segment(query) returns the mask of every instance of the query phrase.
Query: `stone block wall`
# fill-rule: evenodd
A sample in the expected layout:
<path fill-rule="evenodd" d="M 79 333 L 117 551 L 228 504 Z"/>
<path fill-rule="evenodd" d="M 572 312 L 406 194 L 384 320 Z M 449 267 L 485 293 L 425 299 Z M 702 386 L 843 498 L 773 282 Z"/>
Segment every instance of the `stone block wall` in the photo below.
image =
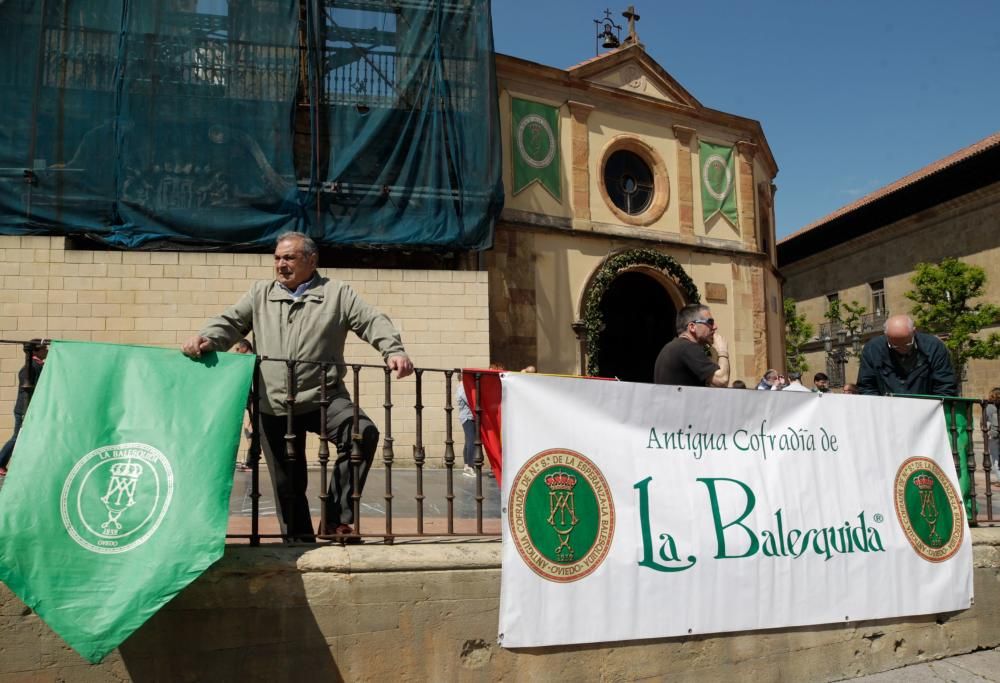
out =
<path fill-rule="evenodd" d="M 1000 529 L 974 529 L 975 606 L 965 611 L 885 620 L 623 642 L 509 650 L 496 645 L 500 586 L 500 543 L 421 544 L 389 546 L 228 548 L 225 557 L 160 611 L 99 665 L 89 665 L 0 584 L 0 681 L 253 681 L 427 681 L 668 680 L 672 681 L 759 680 L 814 682 L 841 680 L 1000 645 Z"/>
<path fill-rule="evenodd" d="M 216 252 L 143 252 L 67 250 L 64 238 L 0 236 L 0 340 L 27 340 L 37 337 L 160 346 L 176 349 L 211 317 L 237 301 L 255 280 L 273 278 L 272 255 Z M 486 367 L 489 357 L 488 276 L 482 271 L 358 269 L 319 269 L 324 275 L 350 283 L 364 300 L 386 313 L 394 321 L 416 366 L 426 368 Z M 445 385 L 443 373 L 426 372 L 423 379 L 424 439 L 429 464 L 439 464 L 443 456 L 445 437 Z M 393 384 L 393 432 L 398 465 L 407 466 L 415 433 L 415 382 L 412 377 Z M 24 364 L 21 346 L 0 343 L 0 438 L 6 439 L 11 430 L 18 369 Z M 375 368 L 361 371 L 361 406 L 381 429 L 383 421 L 384 374 Z M 381 357 L 374 349 L 352 335 L 344 353 L 348 363 L 381 364 Z M 462 433 L 456 410 L 453 414 L 453 437 L 460 462 Z"/>

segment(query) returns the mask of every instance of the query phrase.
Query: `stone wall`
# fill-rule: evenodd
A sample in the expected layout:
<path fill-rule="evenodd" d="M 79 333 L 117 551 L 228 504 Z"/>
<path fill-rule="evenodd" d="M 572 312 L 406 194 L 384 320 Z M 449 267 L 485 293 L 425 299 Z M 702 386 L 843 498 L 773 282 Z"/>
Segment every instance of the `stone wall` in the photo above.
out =
<path fill-rule="evenodd" d="M 58 681 L 383 681 L 606 680 L 668 679 L 672 681 L 751 680 L 833 681 L 1000 645 L 1000 529 L 973 530 L 976 605 L 962 612 L 898 619 L 620 643 L 508 650 L 496 646 L 499 601 L 500 547 L 498 543 L 423 544 L 388 546 L 228 548 L 225 558 L 176 598 L 98 666 L 85 663 L 0 584 L 0 683 Z"/>
<path fill-rule="evenodd" d="M 273 278 L 272 255 L 216 252 L 141 252 L 67 250 L 64 238 L 0 236 L 0 274 L 4 278 L 0 296 L 0 339 L 27 340 L 36 337 L 161 346 L 176 349 L 210 318 L 237 301 L 255 280 Z M 388 314 L 401 332 L 405 346 L 418 368 L 485 367 L 489 354 L 488 276 L 482 271 L 355 269 L 319 269 L 324 275 L 350 283 L 364 300 Z M 426 373 L 423 383 L 424 435 L 429 463 L 441 462 L 445 444 L 444 379 L 442 373 Z M 393 426 L 398 464 L 406 465 L 415 430 L 415 381 L 411 378 L 393 385 Z M 0 436 L 5 440 L 11 429 L 18 370 L 24 363 L 19 345 L 0 344 Z M 382 428 L 384 375 L 380 370 L 362 370 L 361 405 L 372 419 Z M 381 356 L 368 345 L 351 334 L 345 353 L 348 362 L 381 364 Z M 462 431 L 454 411 L 453 437 L 460 445 Z"/>
<path fill-rule="evenodd" d="M 539 365 L 538 355 L 534 236 L 531 232 L 506 225 L 498 224 L 493 249 L 485 253 L 486 263 L 492 275 L 489 286 L 490 310 L 489 333 L 494 356 L 490 361 L 502 363 L 508 369 L 519 370 L 529 365 Z M 541 368 L 543 372 L 559 371 L 563 369 Z"/>

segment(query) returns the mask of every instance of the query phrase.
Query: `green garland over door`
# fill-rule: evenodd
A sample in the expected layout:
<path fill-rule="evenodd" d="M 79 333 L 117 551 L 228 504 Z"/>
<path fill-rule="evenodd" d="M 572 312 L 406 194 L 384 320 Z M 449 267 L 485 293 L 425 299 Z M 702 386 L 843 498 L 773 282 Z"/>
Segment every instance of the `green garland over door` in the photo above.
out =
<path fill-rule="evenodd" d="M 601 332 L 604 323 L 601 313 L 601 301 L 614 280 L 625 270 L 637 266 L 645 266 L 658 270 L 672 279 L 684 295 L 686 304 L 700 302 L 700 295 L 694 283 L 678 262 L 671 256 L 649 249 L 632 249 L 609 257 L 594 277 L 587 292 L 583 318 L 586 334 L 587 364 L 587 374 L 593 376 L 600 375 L 599 361 Z"/>

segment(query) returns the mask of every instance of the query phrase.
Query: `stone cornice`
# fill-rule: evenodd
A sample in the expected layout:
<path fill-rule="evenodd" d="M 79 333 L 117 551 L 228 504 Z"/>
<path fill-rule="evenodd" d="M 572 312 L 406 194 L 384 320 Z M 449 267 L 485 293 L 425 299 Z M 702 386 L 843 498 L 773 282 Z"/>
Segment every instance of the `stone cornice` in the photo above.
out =
<path fill-rule="evenodd" d="M 686 126 L 675 124 L 672 129 L 677 140 L 687 147 L 690 147 L 694 140 L 697 133 L 696 129 Z"/>
<path fill-rule="evenodd" d="M 735 143 L 736 148 L 742 156 L 746 157 L 748 161 L 752 161 L 756 154 L 758 147 L 755 143 L 744 140 L 740 140 Z"/>
<path fill-rule="evenodd" d="M 596 107 L 593 105 L 573 100 L 568 100 L 566 103 L 570 113 L 574 118 L 580 121 L 586 121 L 590 114 Z"/>
<path fill-rule="evenodd" d="M 498 227 L 504 224 L 510 227 L 542 230 L 552 232 L 630 240 L 646 244 L 668 245 L 686 248 L 696 252 L 723 254 L 761 261 L 769 264 L 768 256 L 762 252 L 748 249 L 740 242 L 714 239 L 696 236 L 687 239 L 679 234 L 639 227 L 624 226 L 594 221 L 575 220 L 563 217 L 556 217 L 525 211 L 504 208 L 498 221 Z M 780 277 L 772 266 L 771 270 Z"/>

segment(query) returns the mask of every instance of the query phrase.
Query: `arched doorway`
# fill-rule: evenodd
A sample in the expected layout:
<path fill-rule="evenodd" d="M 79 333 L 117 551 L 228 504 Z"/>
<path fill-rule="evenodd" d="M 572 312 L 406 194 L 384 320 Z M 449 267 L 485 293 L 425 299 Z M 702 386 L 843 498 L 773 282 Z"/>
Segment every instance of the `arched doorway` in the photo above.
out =
<path fill-rule="evenodd" d="M 700 295 L 694 283 L 677 261 L 671 256 L 651 249 L 639 248 L 610 254 L 594 272 L 586 286 L 581 301 L 581 318 L 573 324 L 574 332 L 584 345 L 581 351 L 584 374 L 607 377 L 615 376 L 622 380 L 652 382 L 656 356 L 663 345 L 675 336 L 676 311 L 685 304 L 700 302 Z"/>
<path fill-rule="evenodd" d="M 662 347 L 676 336 L 675 323 L 677 309 L 664 287 L 651 277 L 641 272 L 624 272 L 615 278 L 601 299 L 600 306 L 604 327 L 601 332 L 598 361 L 602 376 L 615 377 L 623 381 L 652 382 L 655 360 Z"/>

